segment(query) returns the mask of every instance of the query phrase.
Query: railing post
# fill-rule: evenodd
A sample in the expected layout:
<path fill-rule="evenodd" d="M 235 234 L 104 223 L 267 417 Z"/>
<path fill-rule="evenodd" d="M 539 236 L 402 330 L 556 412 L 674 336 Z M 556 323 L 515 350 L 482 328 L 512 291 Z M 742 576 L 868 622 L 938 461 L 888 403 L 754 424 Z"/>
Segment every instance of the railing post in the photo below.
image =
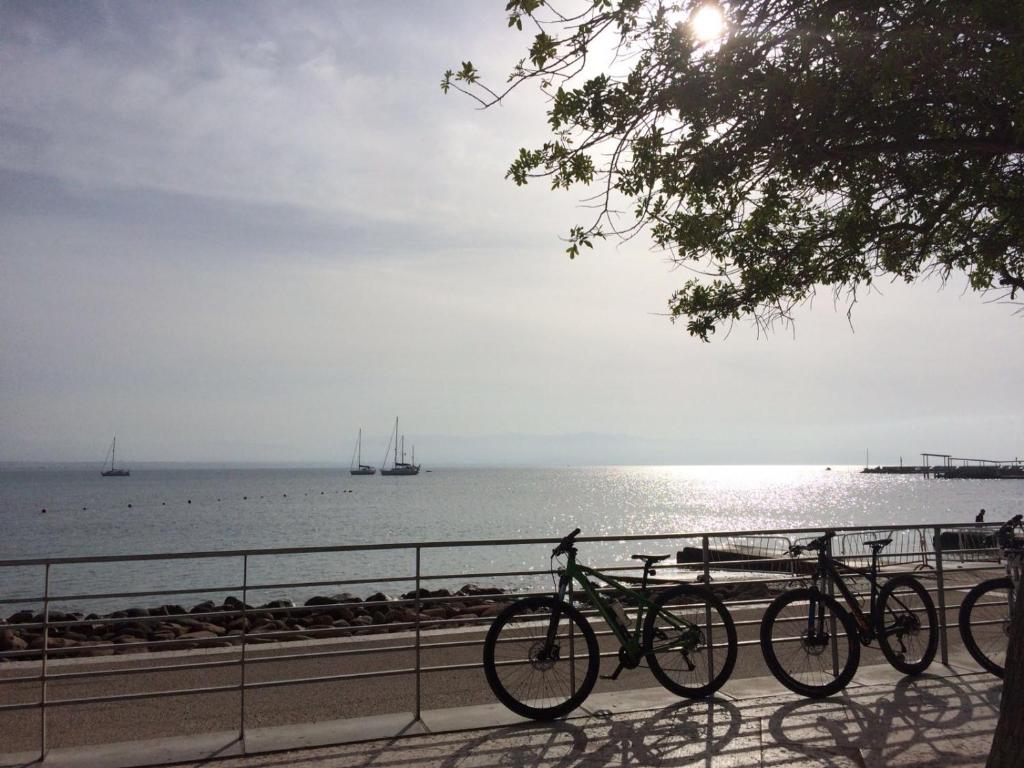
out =
<path fill-rule="evenodd" d="M 830 626 L 829 630 L 831 638 L 833 672 L 838 678 L 839 672 L 839 666 L 837 632 L 837 622 L 835 613 L 830 609 L 829 613 L 830 621 Z M 831 573 L 825 576 L 826 582 L 827 593 L 830 597 L 834 597 L 835 592 L 834 583 Z M 826 537 L 825 544 L 830 563 L 833 558 L 832 543 L 832 537 Z M 859 638 L 854 638 L 854 642 L 861 642 Z"/>
<path fill-rule="evenodd" d="M 47 752 L 47 670 L 48 648 L 50 563 L 46 563 L 44 574 L 43 612 L 43 639 L 41 669 L 40 725 L 40 761 L 44 760 Z"/>
<path fill-rule="evenodd" d="M 246 701 L 246 682 L 247 640 L 247 593 L 248 571 L 248 557 L 246 553 L 243 557 L 242 602 L 242 633 L 240 683 L 240 705 L 239 740 L 242 744 L 243 754 L 245 751 Z"/>
<path fill-rule="evenodd" d="M 421 591 L 421 547 L 416 545 L 415 552 L 415 609 L 416 613 L 415 622 L 415 720 L 419 721 L 421 717 Z"/>
<path fill-rule="evenodd" d="M 709 683 L 715 678 L 714 661 L 712 618 L 711 613 L 711 605 L 710 601 L 705 601 L 705 618 L 707 629 L 707 636 L 708 658 Z M 705 534 L 702 538 L 702 554 L 704 586 L 711 594 L 711 581 L 709 569 L 709 537 Z"/>
<path fill-rule="evenodd" d="M 937 594 L 939 606 L 939 628 L 940 656 L 942 664 L 948 666 L 949 662 L 947 628 L 947 619 L 941 537 L 941 528 L 937 525 L 934 530 L 933 544 L 935 556 L 935 566 L 937 582 Z"/>

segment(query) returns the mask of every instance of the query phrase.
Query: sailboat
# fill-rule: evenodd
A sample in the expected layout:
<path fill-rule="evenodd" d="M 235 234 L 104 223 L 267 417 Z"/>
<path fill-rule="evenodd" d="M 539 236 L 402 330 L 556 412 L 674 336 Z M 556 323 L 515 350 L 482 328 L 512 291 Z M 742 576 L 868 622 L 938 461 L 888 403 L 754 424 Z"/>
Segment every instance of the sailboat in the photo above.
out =
<path fill-rule="evenodd" d="M 115 462 L 116 458 L 116 435 L 113 440 L 109 455 L 110 457 L 110 466 L 108 470 L 105 458 L 103 467 L 100 474 L 105 477 L 125 477 L 130 476 L 130 471 L 125 468 L 116 468 Z"/>
<path fill-rule="evenodd" d="M 390 449 L 393 441 L 394 447 L 394 454 L 392 463 L 389 469 L 387 463 L 388 459 L 387 450 L 385 456 L 384 465 L 381 469 L 381 476 L 410 476 L 417 475 L 420 470 L 420 465 L 415 464 L 414 449 L 412 463 L 405 462 L 404 435 L 399 438 L 398 425 L 398 419 L 396 416 L 394 431 L 388 445 L 388 449 Z M 401 441 L 401 461 L 399 461 L 399 444 Z"/>
<path fill-rule="evenodd" d="M 353 462 L 350 463 L 350 475 L 375 475 L 376 469 L 372 466 L 361 463 L 361 428 L 358 435 L 356 448 L 353 455 Z"/>

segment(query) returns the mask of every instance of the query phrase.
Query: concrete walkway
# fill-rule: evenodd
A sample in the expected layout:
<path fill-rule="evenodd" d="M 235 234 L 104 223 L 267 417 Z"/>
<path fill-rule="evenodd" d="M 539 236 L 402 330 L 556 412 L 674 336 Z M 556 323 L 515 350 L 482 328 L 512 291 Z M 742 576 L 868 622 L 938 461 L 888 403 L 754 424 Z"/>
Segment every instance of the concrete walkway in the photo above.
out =
<path fill-rule="evenodd" d="M 43 765 L 80 768 L 137 764 L 141 754 L 162 754 L 164 759 L 196 768 L 402 768 L 598 768 L 607 766 L 739 768 L 749 766 L 827 766 L 835 768 L 875 766 L 984 766 L 997 718 L 1001 681 L 986 674 L 935 664 L 931 672 L 915 679 L 904 678 L 888 667 L 864 667 L 843 695 L 816 702 L 784 692 L 773 679 L 749 678 L 712 701 L 681 701 L 658 688 L 594 695 L 568 720 L 547 724 L 523 722 L 496 704 L 425 712 L 421 723 L 401 714 L 247 733 L 246 748 L 250 753 L 279 747 L 363 739 L 359 742 L 237 757 L 241 746 L 233 734 L 212 735 L 186 741 L 140 742 L 100 748 L 52 751 Z"/>

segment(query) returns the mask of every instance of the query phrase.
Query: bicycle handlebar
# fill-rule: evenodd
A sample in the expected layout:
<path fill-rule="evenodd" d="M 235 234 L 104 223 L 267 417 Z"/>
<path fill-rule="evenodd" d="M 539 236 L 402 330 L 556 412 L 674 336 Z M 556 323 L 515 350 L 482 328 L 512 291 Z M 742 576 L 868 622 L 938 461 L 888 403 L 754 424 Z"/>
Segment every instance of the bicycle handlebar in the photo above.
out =
<path fill-rule="evenodd" d="M 580 528 L 577 528 L 566 536 L 552 552 L 552 556 L 555 557 L 568 552 L 572 547 L 576 536 L 581 532 Z"/>
<path fill-rule="evenodd" d="M 826 530 L 822 536 L 812 540 L 806 544 L 800 545 L 792 545 L 787 552 L 792 556 L 798 556 L 805 551 L 821 551 L 825 549 L 828 540 L 835 536 L 835 532 L 831 530 Z"/>

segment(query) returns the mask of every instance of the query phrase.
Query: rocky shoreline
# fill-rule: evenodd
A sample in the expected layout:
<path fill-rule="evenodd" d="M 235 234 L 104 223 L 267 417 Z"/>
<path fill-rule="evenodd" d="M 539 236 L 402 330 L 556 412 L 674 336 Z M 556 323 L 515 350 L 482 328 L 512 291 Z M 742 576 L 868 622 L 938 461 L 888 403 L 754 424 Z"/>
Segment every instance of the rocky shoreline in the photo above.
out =
<path fill-rule="evenodd" d="M 155 608 L 130 608 L 104 615 L 73 613 L 50 610 L 48 637 L 44 638 L 43 615 L 26 609 L 0 620 L 0 661 L 41 659 L 44 642 L 50 658 L 91 657 L 241 645 L 244 634 L 246 644 L 345 637 L 403 631 L 416 628 L 456 627 L 492 619 L 508 604 L 504 589 L 468 584 L 453 593 L 446 589 L 413 591 L 396 597 L 377 592 L 364 599 L 349 593 L 312 597 L 299 606 L 284 598 L 258 606 L 247 605 L 232 595 L 221 603 L 206 600 L 190 608 L 169 603 Z"/>
<path fill-rule="evenodd" d="M 45 643 L 48 658 L 92 657 L 211 648 L 227 648 L 245 643 L 254 644 L 359 636 L 408 631 L 486 625 L 518 596 L 500 587 L 467 584 L 457 591 L 422 589 L 396 597 L 377 592 L 364 599 L 349 593 L 312 597 L 299 606 L 286 599 L 272 601 L 260 606 L 247 605 L 232 595 L 219 604 L 209 599 L 189 608 L 171 603 L 153 608 L 134 607 L 104 615 L 49 611 L 47 634 L 44 638 L 43 615 L 24 609 L 0 621 L 0 661 L 40 660 Z M 769 598 L 774 592 L 769 585 L 756 582 L 722 583 L 713 584 L 713 590 L 726 601 Z"/>

